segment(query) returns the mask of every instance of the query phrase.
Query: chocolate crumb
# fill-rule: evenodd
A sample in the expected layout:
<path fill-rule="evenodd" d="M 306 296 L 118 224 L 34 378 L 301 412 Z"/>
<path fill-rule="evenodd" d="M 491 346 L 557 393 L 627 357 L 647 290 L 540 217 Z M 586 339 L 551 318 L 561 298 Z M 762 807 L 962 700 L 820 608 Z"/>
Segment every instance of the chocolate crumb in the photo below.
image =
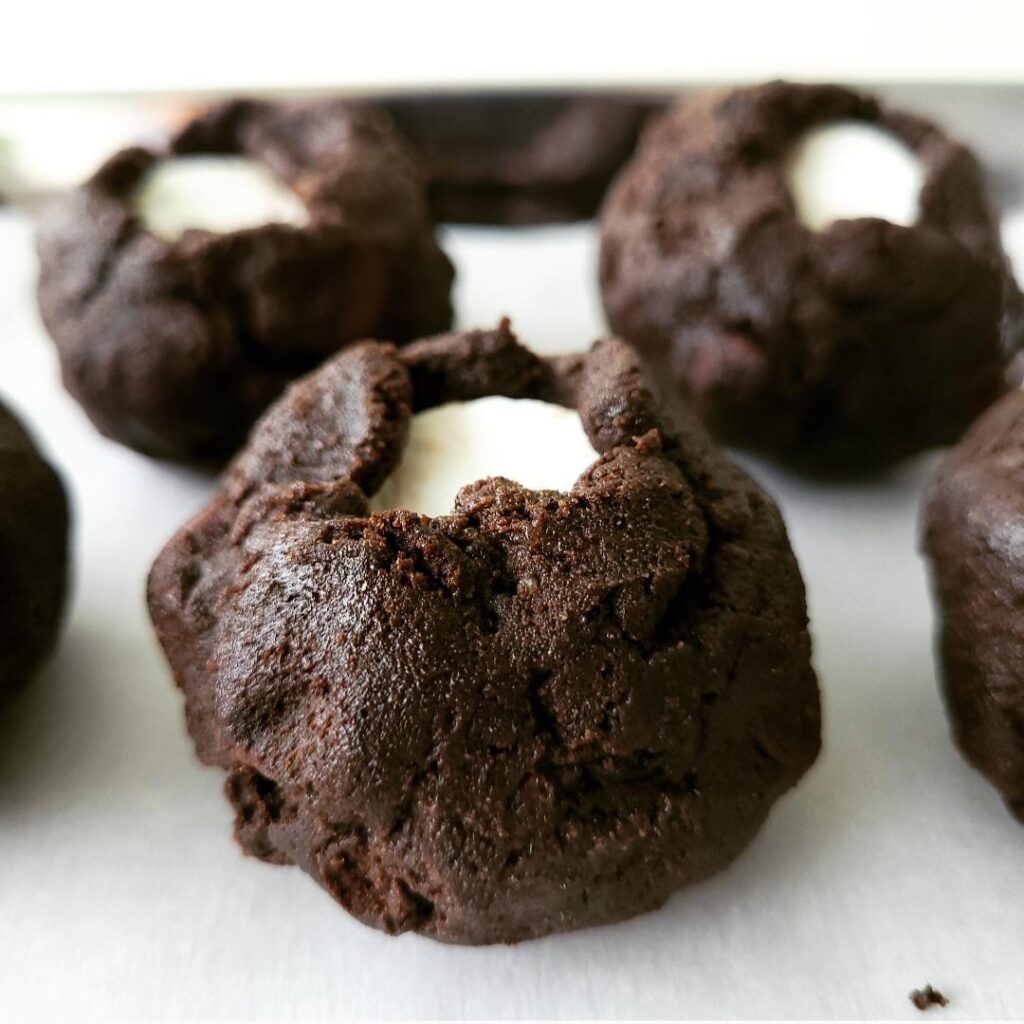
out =
<path fill-rule="evenodd" d="M 948 998 L 930 985 L 926 985 L 923 989 L 915 990 L 911 992 L 909 998 L 918 1010 L 922 1011 L 926 1011 L 935 1006 L 946 1007 L 949 1002 Z"/>

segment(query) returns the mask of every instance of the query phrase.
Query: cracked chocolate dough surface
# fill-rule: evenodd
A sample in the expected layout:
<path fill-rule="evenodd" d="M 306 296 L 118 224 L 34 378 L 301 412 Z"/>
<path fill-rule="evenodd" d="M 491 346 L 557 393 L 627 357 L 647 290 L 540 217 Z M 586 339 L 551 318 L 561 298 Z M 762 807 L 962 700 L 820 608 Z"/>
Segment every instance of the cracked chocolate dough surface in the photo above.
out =
<path fill-rule="evenodd" d="M 498 92 L 394 97 L 380 101 L 417 152 L 429 184 L 430 203 L 437 220 L 481 224 L 538 224 L 594 218 L 611 179 L 632 153 L 645 118 L 665 105 L 663 98 L 645 95 L 555 92 L 502 93 Z"/>
<path fill-rule="evenodd" d="M 780 516 L 770 498 L 711 447 L 702 430 L 655 399 L 630 348 L 615 339 L 599 342 L 585 355 L 545 361 L 520 346 L 505 322 L 495 330 L 438 336 L 400 349 L 371 341 L 352 347 L 291 388 L 260 422 L 211 504 L 171 539 L 150 572 L 149 606 L 159 637 L 185 698 L 188 723 L 202 761 L 226 768 L 238 839 L 247 851 L 275 863 L 298 863 L 360 920 L 391 932 L 415 930 L 452 943 L 508 942 L 625 918 L 659 906 L 674 890 L 721 869 L 751 840 L 773 804 L 814 762 L 820 743 L 819 696 L 812 668 L 803 583 Z M 401 511 L 366 513 L 366 500 L 397 465 L 413 411 L 493 394 L 575 405 L 598 456 L 569 492 L 530 491 L 505 478 L 466 482 L 450 514 L 432 519 Z"/>
<path fill-rule="evenodd" d="M 971 153 L 927 120 L 881 107 L 873 98 L 836 87 L 776 83 L 685 99 L 648 129 L 634 157 L 613 184 L 602 213 L 601 284 L 605 309 L 612 329 L 638 346 L 685 393 L 714 432 L 729 443 L 770 451 L 811 470 L 843 472 L 869 470 L 935 444 L 952 442 L 1005 388 L 1008 364 L 1021 338 L 1020 294 L 1011 277 L 978 164 Z M 801 225 L 786 180 L 786 159 L 808 130 L 841 121 L 864 121 L 892 133 L 912 151 L 925 169 L 917 223 L 908 228 L 871 218 L 840 220 L 818 233 Z"/>
<path fill-rule="evenodd" d="M 924 545 L 931 564 L 932 583 L 939 610 L 939 650 L 945 700 L 956 741 L 966 758 L 1001 792 L 1013 813 L 1024 823 L 1024 618 L 1020 612 L 1024 604 L 1024 392 L 1008 394 L 979 420 L 941 464 L 924 508 Z"/>
<path fill-rule="evenodd" d="M 67 570 L 68 510 L 64 487 L 15 416 L 0 403 L 0 526 L 0 700 L 31 677 L 56 644 L 65 600 Z"/>
<path fill-rule="evenodd" d="M 184 127 L 164 153 L 134 147 L 117 153 L 86 183 L 55 204 L 43 217 L 38 235 L 40 266 L 38 297 L 44 323 L 57 343 L 65 385 L 104 434 L 146 453 L 180 459 L 219 460 L 236 450 L 259 413 L 295 378 L 353 340 L 376 335 L 400 342 L 449 327 L 452 267 L 436 243 L 423 183 L 413 157 L 382 111 L 345 101 L 309 101 L 279 104 L 233 101 L 214 107 Z M 298 195 L 309 214 L 305 226 L 277 223 L 222 233 L 194 229 L 169 242 L 148 231 L 134 209 L 135 196 L 147 173 L 165 159 L 198 155 L 240 156 L 260 162 Z"/>

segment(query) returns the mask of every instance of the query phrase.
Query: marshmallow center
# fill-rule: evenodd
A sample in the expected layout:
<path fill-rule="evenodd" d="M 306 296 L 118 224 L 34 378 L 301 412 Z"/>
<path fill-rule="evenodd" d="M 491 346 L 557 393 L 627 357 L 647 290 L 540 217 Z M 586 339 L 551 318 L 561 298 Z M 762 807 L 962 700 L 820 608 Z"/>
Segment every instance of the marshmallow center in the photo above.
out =
<path fill-rule="evenodd" d="M 883 219 L 895 224 L 911 226 L 916 222 L 919 211 L 919 198 L 924 178 L 923 166 L 913 151 L 892 134 L 871 124 L 860 122 L 838 122 L 809 131 L 792 150 L 786 168 L 787 182 L 801 222 L 809 229 L 819 231 L 839 220 L 869 217 Z"/>
<path fill-rule="evenodd" d="M 402 460 L 371 501 L 371 510 L 403 509 L 431 516 L 451 514 L 458 491 L 464 486 L 492 476 L 507 477 L 531 489 L 569 490 L 578 478 L 597 458 L 576 411 L 537 400 L 491 396 L 471 401 L 450 403 L 414 415 Z"/>
<path fill-rule="evenodd" d="M 136 211 L 149 231 L 166 240 L 174 240 L 190 228 L 222 233 L 273 223 L 280 223 L 302 226 L 308 222 L 308 213 L 300 199 L 262 164 L 245 158 L 196 156 L 171 159 L 158 164 L 143 178 L 135 197 Z"/>

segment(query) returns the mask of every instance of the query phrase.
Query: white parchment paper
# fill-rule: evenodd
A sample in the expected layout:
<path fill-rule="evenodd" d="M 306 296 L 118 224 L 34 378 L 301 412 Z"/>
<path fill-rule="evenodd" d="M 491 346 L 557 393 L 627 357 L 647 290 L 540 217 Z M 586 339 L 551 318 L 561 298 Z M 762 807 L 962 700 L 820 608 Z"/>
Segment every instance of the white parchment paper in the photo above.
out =
<path fill-rule="evenodd" d="M 206 1017 L 917 1017 L 907 993 L 930 982 L 953 1001 L 927 1019 L 1024 1015 L 1024 828 L 1010 819 L 993 790 L 964 765 L 950 742 L 934 678 L 931 608 L 916 543 L 917 502 L 935 459 L 927 455 L 868 485 L 823 485 L 796 478 L 761 463 L 746 463 L 781 502 L 807 581 L 825 713 L 825 751 L 806 781 L 779 803 L 759 837 L 731 869 L 634 922 L 505 948 L 455 948 L 413 936 L 393 939 L 354 922 L 299 869 L 268 866 L 244 857 L 234 843 L 220 773 L 199 767 L 183 728 L 181 704 L 151 632 L 143 601 L 145 573 L 163 541 L 213 490 L 209 479 L 148 460 L 99 437 L 60 385 L 54 353 L 34 313 L 31 229 L 20 215 L 0 213 L 0 394 L 21 411 L 64 474 L 74 500 L 75 595 L 60 654 L 0 720 L 0 1017 Z M 445 239 L 460 271 L 457 297 L 461 324 L 486 324 L 509 312 L 523 339 L 548 352 L 586 345 L 603 331 L 594 282 L 595 236 L 585 227 L 526 231 L 450 230 Z"/>

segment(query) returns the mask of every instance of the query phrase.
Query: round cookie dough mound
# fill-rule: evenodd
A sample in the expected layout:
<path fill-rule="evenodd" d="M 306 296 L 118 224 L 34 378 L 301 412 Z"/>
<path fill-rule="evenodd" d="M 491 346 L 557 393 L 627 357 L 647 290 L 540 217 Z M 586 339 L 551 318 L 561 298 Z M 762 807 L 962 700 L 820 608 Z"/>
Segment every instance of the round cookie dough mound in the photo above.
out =
<path fill-rule="evenodd" d="M 611 179 L 632 153 L 645 118 L 665 105 L 664 99 L 645 95 L 558 92 L 494 93 L 483 92 L 400 96 L 380 101 L 417 152 L 429 184 L 430 203 L 437 220 L 480 224 L 541 224 L 594 218 Z"/>
<path fill-rule="evenodd" d="M 256 418 L 289 382 L 354 340 L 375 335 L 401 342 L 450 325 L 452 266 L 437 245 L 417 164 L 385 114 L 364 105 L 337 101 L 312 101 L 278 104 L 234 100 L 215 107 L 185 126 L 164 153 L 136 148 L 117 153 L 91 179 L 58 202 L 44 215 L 37 238 L 41 269 L 38 293 L 42 317 L 58 347 L 65 384 L 102 433 L 146 453 L 178 459 L 217 460 L 235 451 Z M 172 238 L 142 218 L 150 173 L 172 159 L 253 160 L 295 193 L 307 216 L 222 232 L 194 229 Z M 280 202 L 268 214 L 281 216 Z"/>
<path fill-rule="evenodd" d="M 0 515 L 0 700 L 30 677 L 56 645 L 65 599 L 67 572 L 68 510 L 64 488 L 52 468 L 46 463 L 15 416 L 0 404 Z"/>
<path fill-rule="evenodd" d="M 399 349 L 371 341 L 351 348 L 296 385 L 263 417 L 211 504 L 172 539 L 153 566 L 148 587 L 151 616 L 186 701 L 187 719 L 201 759 L 226 768 L 238 838 L 247 851 L 275 863 L 298 863 L 359 919 L 391 932 L 416 930 L 453 943 L 506 942 L 621 919 L 658 907 L 675 889 L 722 869 L 750 842 L 772 805 L 812 765 L 820 745 L 819 697 L 812 669 L 803 584 L 781 517 L 769 497 L 713 449 L 700 428 L 656 400 L 631 348 L 616 340 L 599 341 L 587 354 L 545 361 L 520 346 L 504 322 L 496 330 L 439 336 Z M 575 406 L 598 457 L 568 492 L 528 490 L 506 478 L 467 481 L 449 514 L 432 519 L 405 511 L 367 512 L 367 501 L 399 462 L 412 412 L 492 394 Z"/>
<path fill-rule="evenodd" d="M 979 419 L 956 448 L 951 451 L 939 469 L 925 507 L 924 547 L 930 560 L 933 589 L 939 609 L 939 645 L 945 698 L 956 741 L 967 759 L 997 787 L 1016 816 L 1024 822 L 1024 616 L 1020 613 L 1024 603 L 1024 393 L 1016 392 L 1005 397 Z"/>
<path fill-rule="evenodd" d="M 636 154 L 612 186 L 602 214 L 601 285 L 611 328 L 638 346 L 685 393 L 714 432 L 730 443 L 773 452 L 808 469 L 827 472 L 866 471 L 936 444 L 951 442 L 1006 386 L 1007 367 L 1021 337 L 1020 293 L 1012 280 L 978 165 L 969 151 L 924 119 L 885 109 L 873 99 L 836 86 L 795 85 L 779 82 L 684 100 L 647 130 Z M 875 217 L 839 219 L 816 231 L 803 224 L 787 183 L 791 160 L 808 134 L 847 121 L 874 126 L 910 149 L 924 171 L 916 223 L 906 227 Z"/>

